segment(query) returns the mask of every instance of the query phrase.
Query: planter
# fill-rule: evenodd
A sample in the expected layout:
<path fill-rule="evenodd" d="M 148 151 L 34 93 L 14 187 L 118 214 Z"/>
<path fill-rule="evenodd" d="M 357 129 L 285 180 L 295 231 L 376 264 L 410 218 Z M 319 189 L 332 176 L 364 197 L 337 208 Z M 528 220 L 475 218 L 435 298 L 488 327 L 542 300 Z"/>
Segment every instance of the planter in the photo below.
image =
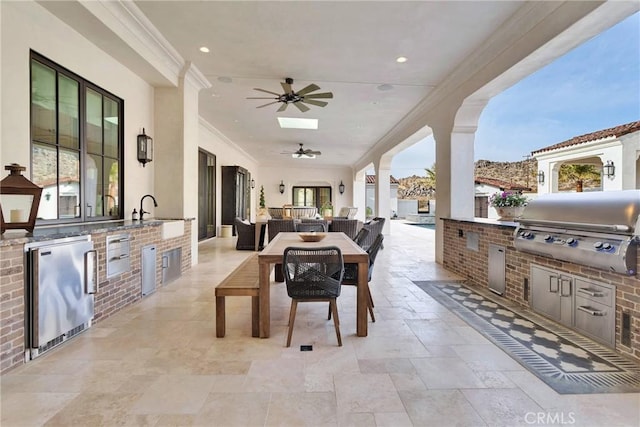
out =
<path fill-rule="evenodd" d="M 262 222 L 264 222 L 268 220 L 269 216 L 266 208 L 258 208 L 256 216 L 256 220 Z"/>
<path fill-rule="evenodd" d="M 524 210 L 524 205 L 519 207 L 495 207 L 496 212 L 501 220 L 512 220 L 517 218 L 521 216 Z"/>
<path fill-rule="evenodd" d="M 325 208 L 323 211 L 323 217 L 326 218 L 332 218 L 333 215 L 332 214 L 333 210 L 329 208 Z"/>

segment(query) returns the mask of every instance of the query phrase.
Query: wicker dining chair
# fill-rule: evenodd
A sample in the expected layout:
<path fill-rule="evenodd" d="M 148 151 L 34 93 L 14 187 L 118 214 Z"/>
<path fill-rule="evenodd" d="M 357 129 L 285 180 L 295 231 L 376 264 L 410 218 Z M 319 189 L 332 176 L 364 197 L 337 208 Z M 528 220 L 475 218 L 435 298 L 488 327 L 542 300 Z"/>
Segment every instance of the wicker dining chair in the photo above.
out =
<path fill-rule="evenodd" d="M 294 220 L 290 218 L 291 219 L 272 219 L 268 220 L 267 224 L 268 236 L 268 242 L 272 241 L 279 232 L 295 232 Z M 274 268 L 274 280 L 277 282 L 284 282 L 284 277 L 282 271 L 282 264 L 276 264 Z"/>
<path fill-rule="evenodd" d="M 353 239 L 353 241 L 361 247 L 362 247 L 364 242 L 368 236 L 370 232 L 369 229 L 367 229 L 363 227 L 358 232 Z"/>
<path fill-rule="evenodd" d="M 319 222 L 303 222 L 295 223 L 296 232 L 327 232 L 326 224 L 318 221 Z"/>
<path fill-rule="evenodd" d="M 374 264 L 375 260 L 380 249 L 381 249 L 384 236 L 383 234 L 379 234 L 372 244 L 367 250 L 369 257 L 368 282 L 371 281 Z M 356 264 L 349 263 L 345 265 L 345 271 L 343 276 L 342 285 L 348 285 L 357 286 L 358 280 L 358 265 Z M 368 297 L 367 307 L 373 323 L 375 321 L 375 316 L 373 311 L 374 305 L 371 293 L 369 287 L 367 287 L 367 299 Z M 331 319 L 331 307 L 329 310 L 328 319 Z"/>
<path fill-rule="evenodd" d="M 358 232 L 362 224 L 359 220 L 353 219 L 337 218 L 333 218 L 329 227 L 329 232 L 343 232 L 352 239 L 354 239 Z"/>
<path fill-rule="evenodd" d="M 328 301 L 330 305 L 330 311 L 333 315 L 338 345 L 342 345 L 336 299 L 340 294 L 342 277 L 344 272 L 344 264 L 341 250 L 335 245 L 315 248 L 301 247 L 287 247 L 284 252 L 283 259 L 283 268 L 288 296 L 292 298 L 289 321 L 289 326 L 286 347 L 290 346 L 298 302 L 309 302 Z"/>
<path fill-rule="evenodd" d="M 370 233 L 361 245 L 362 248 L 366 250 L 371 246 L 376 238 L 377 238 L 378 234 L 382 234 L 384 224 L 386 220 L 384 217 L 375 217 L 370 221 L 364 224 L 362 227 L 368 229 Z"/>

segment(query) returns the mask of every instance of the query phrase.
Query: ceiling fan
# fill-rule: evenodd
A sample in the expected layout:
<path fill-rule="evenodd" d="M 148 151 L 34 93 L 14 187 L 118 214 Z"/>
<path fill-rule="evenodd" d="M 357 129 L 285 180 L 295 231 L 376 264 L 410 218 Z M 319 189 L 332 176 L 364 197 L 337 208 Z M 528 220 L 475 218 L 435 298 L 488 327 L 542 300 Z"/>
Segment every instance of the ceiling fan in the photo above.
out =
<path fill-rule="evenodd" d="M 316 100 L 319 98 L 333 98 L 332 92 L 316 93 L 310 93 L 318 90 L 321 88 L 313 83 L 294 93 L 292 86 L 293 82 L 292 78 L 287 77 L 284 82 L 280 82 L 285 93 L 281 94 L 267 90 L 258 88 L 253 88 L 255 90 L 267 93 L 276 97 L 249 97 L 246 99 L 272 99 L 276 100 L 255 108 L 262 108 L 280 102 L 284 104 L 276 111 L 280 112 L 285 111 L 289 104 L 295 105 L 301 112 L 305 112 L 309 110 L 308 104 L 322 107 L 327 106 L 328 102 Z"/>
<path fill-rule="evenodd" d="M 302 142 L 298 145 L 300 146 L 298 150 L 292 152 L 290 151 L 285 151 L 280 154 L 290 154 L 294 158 L 306 158 L 310 159 L 314 158 L 318 155 L 321 155 L 321 153 L 322 152 L 309 149 L 305 149 L 304 150 Z"/>

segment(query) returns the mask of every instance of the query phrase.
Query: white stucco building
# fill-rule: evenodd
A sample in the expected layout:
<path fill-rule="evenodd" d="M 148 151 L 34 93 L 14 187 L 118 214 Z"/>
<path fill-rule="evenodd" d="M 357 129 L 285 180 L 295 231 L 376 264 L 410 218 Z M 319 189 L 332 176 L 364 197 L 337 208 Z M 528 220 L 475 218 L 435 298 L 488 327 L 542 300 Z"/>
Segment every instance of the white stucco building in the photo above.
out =
<path fill-rule="evenodd" d="M 534 151 L 531 155 L 538 161 L 538 194 L 558 192 L 558 174 L 560 167 L 564 164 L 591 164 L 602 171 L 602 191 L 636 189 L 640 188 L 640 121 L 633 122 L 575 137 L 565 141 Z"/>

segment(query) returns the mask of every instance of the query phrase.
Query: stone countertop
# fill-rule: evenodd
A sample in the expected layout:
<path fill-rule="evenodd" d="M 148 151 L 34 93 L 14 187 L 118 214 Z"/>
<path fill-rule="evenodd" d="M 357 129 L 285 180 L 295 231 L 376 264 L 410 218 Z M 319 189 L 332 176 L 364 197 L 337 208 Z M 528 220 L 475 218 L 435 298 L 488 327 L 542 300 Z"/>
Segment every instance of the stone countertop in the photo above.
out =
<path fill-rule="evenodd" d="M 29 233 L 25 230 L 6 230 L 0 239 L 0 246 L 20 245 L 32 242 L 44 241 L 70 237 L 125 230 L 146 227 L 154 227 L 162 225 L 163 222 L 181 220 L 190 221 L 195 218 L 159 219 L 153 218 L 141 221 L 121 220 L 86 223 L 60 224 L 53 226 L 36 226 L 33 233 Z"/>
<path fill-rule="evenodd" d="M 446 220 L 462 222 L 474 223 L 490 225 L 507 227 L 514 228 L 519 226 L 519 222 L 515 221 L 500 220 L 496 219 L 484 218 L 474 217 L 476 218 L 441 218 L 442 220 Z"/>

